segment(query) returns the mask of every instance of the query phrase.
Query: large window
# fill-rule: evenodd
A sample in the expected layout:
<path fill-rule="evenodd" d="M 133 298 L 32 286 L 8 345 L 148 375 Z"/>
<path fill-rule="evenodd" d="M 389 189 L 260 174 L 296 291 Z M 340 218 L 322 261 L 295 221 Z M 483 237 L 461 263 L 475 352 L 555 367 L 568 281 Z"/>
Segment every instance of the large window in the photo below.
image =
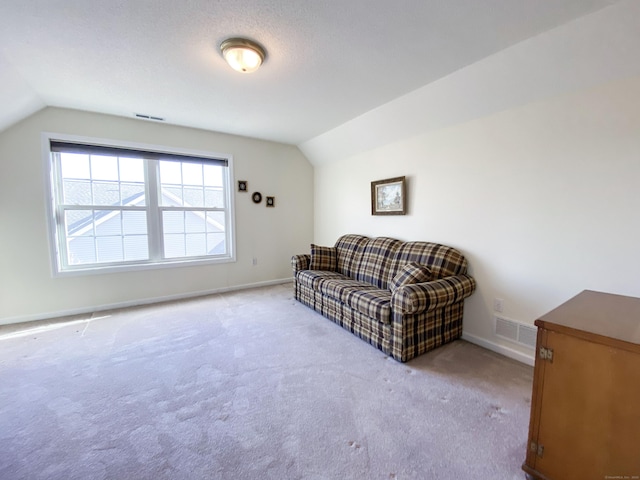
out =
<path fill-rule="evenodd" d="M 52 240 L 57 272 L 92 271 L 179 264 L 187 262 L 221 262 L 234 260 L 233 215 L 231 190 L 232 160 L 229 155 L 213 155 L 200 152 L 176 151 L 153 146 L 133 146 L 87 139 L 73 140 L 46 135 L 50 184 Z"/>

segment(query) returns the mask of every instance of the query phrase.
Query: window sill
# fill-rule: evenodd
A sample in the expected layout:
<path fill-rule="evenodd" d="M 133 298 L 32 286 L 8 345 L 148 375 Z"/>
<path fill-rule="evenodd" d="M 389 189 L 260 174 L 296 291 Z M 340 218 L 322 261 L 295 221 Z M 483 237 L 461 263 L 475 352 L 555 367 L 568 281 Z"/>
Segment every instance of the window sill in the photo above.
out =
<path fill-rule="evenodd" d="M 236 259 L 234 255 L 229 257 L 219 257 L 212 259 L 189 259 L 169 260 L 160 262 L 136 264 L 95 266 L 81 267 L 79 266 L 75 268 L 57 271 L 53 271 L 53 277 L 66 277 L 96 275 L 160 269 L 192 267 L 210 265 L 230 263 L 234 263 Z"/>

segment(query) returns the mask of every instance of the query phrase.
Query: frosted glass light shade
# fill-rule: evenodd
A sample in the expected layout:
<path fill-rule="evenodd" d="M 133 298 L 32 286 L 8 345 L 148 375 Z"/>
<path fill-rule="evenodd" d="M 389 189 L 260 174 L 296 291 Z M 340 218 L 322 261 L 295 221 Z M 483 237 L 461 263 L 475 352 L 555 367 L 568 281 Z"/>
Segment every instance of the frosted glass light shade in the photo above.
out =
<path fill-rule="evenodd" d="M 260 45 L 247 39 L 237 38 L 233 38 L 224 41 L 220 47 L 223 56 L 229 65 L 237 71 L 244 73 L 250 73 L 256 71 L 261 65 L 265 57 L 265 51 Z"/>

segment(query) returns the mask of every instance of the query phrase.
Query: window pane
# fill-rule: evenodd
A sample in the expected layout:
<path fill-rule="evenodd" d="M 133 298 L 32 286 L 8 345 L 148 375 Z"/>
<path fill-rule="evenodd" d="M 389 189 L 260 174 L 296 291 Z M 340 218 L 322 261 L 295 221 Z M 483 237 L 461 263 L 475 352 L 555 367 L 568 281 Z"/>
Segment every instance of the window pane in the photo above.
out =
<path fill-rule="evenodd" d="M 222 212 L 207 212 L 207 232 L 223 232 L 226 230 L 225 225 L 225 212 L 221 211 Z"/>
<path fill-rule="evenodd" d="M 117 211 L 113 212 L 113 211 L 96 210 L 94 216 L 96 236 L 118 235 L 122 235 L 122 217 L 121 212 Z"/>
<path fill-rule="evenodd" d="M 185 239 L 183 234 L 164 234 L 164 254 L 165 258 L 184 257 L 185 253 Z"/>
<path fill-rule="evenodd" d="M 139 158 L 132 158 L 120 157 L 119 162 L 120 180 L 124 182 L 138 182 L 144 184 L 145 179 L 144 176 L 144 160 Z"/>
<path fill-rule="evenodd" d="M 146 260 L 149 258 L 148 249 L 148 237 L 145 235 L 136 235 L 134 236 L 128 236 L 124 237 L 124 260 L 128 261 L 139 260 Z"/>
<path fill-rule="evenodd" d="M 181 163 L 172 161 L 160 161 L 160 181 L 162 185 L 169 184 L 182 184 Z"/>
<path fill-rule="evenodd" d="M 184 233 L 185 229 L 184 218 L 185 212 L 165 211 L 163 214 L 163 231 L 165 234 L 170 233 Z"/>
<path fill-rule="evenodd" d="M 200 234 L 186 234 L 186 256 L 203 256 L 207 254 L 206 247 L 206 237 L 204 233 Z"/>
<path fill-rule="evenodd" d="M 200 207 L 204 206 L 204 189 L 201 187 L 186 187 L 183 189 L 184 201 L 185 206 Z"/>
<path fill-rule="evenodd" d="M 69 239 L 67 245 L 68 256 L 67 261 L 69 265 L 78 265 L 96 263 L 95 237 L 91 236 L 89 237 L 77 237 Z"/>
<path fill-rule="evenodd" d="M 67 180 L 63 180 L 63 200 L 65 204 L 72 205 L 91 205 L 92 203 L 91 182 L 87 180 Z"/>
<path fill-rule="evenodd" d="M 120 185 L 121 199 L 121 205 L 136 206 L 146 206 L 145 193 L 145 187 L 143 183 L 123 183 Z"/>
<path fill-rule="evenodd" d="M 93 182 L 93 205 L 120 205 L 120 199 L 119 184 L 115 182 Z"/>
<path fill-rule="evenodd" d="M 224 254 L 226 251 L 225 214 L 224 212 L 207 212 L 207 250 L 210 255 Z"/>
<path fill-rule="evenodd" d="M 201 164 L 186 162 L 188 163 L 182 163 L 183 185 L 195 185 L 199 186 L 203 185 L 203 168 Z"/>
<path fill-rule="evenodd" d="M 183 206 L 182 193 L 182 187 L 171 187 L 163 186 L 161 191 L 161 195 L 160 204 L 163 206 Z"/>
<path fill-rule="evenodd" d="M 123 231 L 125 235 L 145 234 L 146 236 L 147 230 L 147 217 L 146 212 L 142 211 L 126 211 L 122 212 L 123 218 Z"/>
<path fill-rule="evenodd" d="M 207 234 L 207 253 L 210 255 L 224 254 L 226 251 L 226 238 L 224 233 L 216 233 L 212 234 Z"/>
<path fill-rule="evenodd" d="M 189 233 L 206 233 L 205 218 L 205 212 L 196 212 L 190 211 L 185 213 L 185 231 Z"/>
<path fill-rule="evenodd" d="M 219 187 L 205 187 L 205 206 L 209 208 L 224 208 L 224 195 L 222 189 Z"/>
<path fill-rule="evenodd" d="M 81 154 L 61 153 L 60 156 L 61 173 L 63 178 L 90 179 L 91 177 L 90 172 L 89 155 Z"/>
<path fill-rule="evenodd" d="M 223 174 L 226 169 L 226 167 L 216 165 L 212 165 L 204 164 L 204 185 L 209 186 L 216 186 L 223 187 Z"/>
<path fill-rule="evenodd" d="M 123 252 L 122 237 L 118 236 L 112 237 L 96 237 L 97 253 L 97 263 L 104 263 L 122 261 L 124 258 Z"/>
<path fill-rule="evenodd" d="M 103 156 L 91 155 L 91 175 L 93 180 L 110 180 L 115 181 L 119 180 L 118 173 L 118 158 L 111 156 Z"/>
<path fill-rule="evenodd" d="M 65 213 L 65 231 L 67 236 L 93 235 L 93 210 L 67 210 Z"/>

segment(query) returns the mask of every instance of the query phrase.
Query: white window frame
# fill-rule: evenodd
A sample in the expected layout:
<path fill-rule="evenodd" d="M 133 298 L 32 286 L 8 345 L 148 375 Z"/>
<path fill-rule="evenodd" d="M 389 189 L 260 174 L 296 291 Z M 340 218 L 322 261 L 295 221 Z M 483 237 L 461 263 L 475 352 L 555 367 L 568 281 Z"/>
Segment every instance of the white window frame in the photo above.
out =
<path fill-rule="evenodd" d="M 236 261 L 235 211 L 233 184 L 234 186 L 233 155 L 212 152 L 108 139 L 42 132 L 42 151 L 45 175 L 47 210 L 47 222 L 52 272 L 52 276 L 84 275 L 188 266 L 195 265 L 228 263 Z M 63 223 L 58 214 L 58 200 L 55 193 L 60 191 L 60 185 L 56 186 L 57 178 L 51 148 L 52 141 L 92 145 L 164 154 L 194 157 L 202 159 L 227 160 L 227 175 L 223 176 L 223 183 L 225 194 L 225 228 L 227 250 L 226 254 L 206 257 L 154 258 L 142 261 L 129 261 L 75 265 L 68 265 L 64 258 L 66 237 Z M 151 175 L 156 178 L 144 180 L 147 187 L 147 209 L 156 209 L 160 215 L 164 207 L 158 205 L 157 185 L 157 172 Z M 154 242 L 156 251 L 162 235 L 160 226 L 152 221 L 148 233 L 150 243 Z"/>

